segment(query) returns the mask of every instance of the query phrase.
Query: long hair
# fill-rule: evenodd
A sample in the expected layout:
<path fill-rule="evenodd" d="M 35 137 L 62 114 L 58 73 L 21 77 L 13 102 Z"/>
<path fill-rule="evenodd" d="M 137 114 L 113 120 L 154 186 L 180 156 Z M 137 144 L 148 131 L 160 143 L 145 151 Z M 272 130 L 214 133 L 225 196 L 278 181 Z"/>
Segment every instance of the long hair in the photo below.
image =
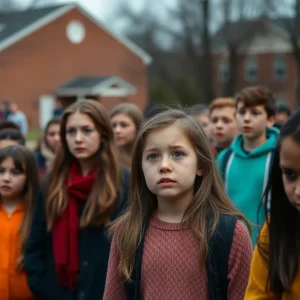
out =
<path fill-rule="evenodd" d="M 176 124 L 181 127 L 185 135 L 193 146 L 197 156 L 198 164 L 201 167 L 203 174 L 201 178 L 197 176 L 194 186 L 194 196 L 191 203 L 185 212 L 182 222 L 186 228 L 191 228 L 201 245 L 202 255 L 200 262 L 204 262 L 208 252 L 208 239 L 214 232 L 219 220 L 220 214 L 234 215 L 246 222 L 251 230 L 249 225 L 241 213 L 236 210 L 226 194 L 220 177 L 215 165 L 214 157 L 202 127 L 196 119 L 180 110 L 172 109 L 158 114 L 146 122 L 138 134 L 134 148 L 131 173 L 130 194 L 130 205 L 127 212 L 112 224 L 110 232 L 117 232 L 116 237 L 117 247 L 119 252 L 120 258 L 119 270 L 122 277 L 126 280 L 130 279 L 133 271 L 136 246 L 140 242 L 142 234 L 143 220 L 148 219 L 157 208 L 157 197 L 148 189 L 142 169 L 142 155 L 148 135 L 153 131 L 171 126 Z M 207 236 L 206 226 L 208 218 L 212 221 L 209 231 L 209 236 Z"/>
<path fill-rule="evenodd" d="M 300 216 L 297 210 L 290 202 L 285 192 L 282 177 L 282 172 L 280 166 L 280 151 L 282 142 L 286 137 L 290 137 L 300 144 L 300 111 L 296 111 L 282 128 L 275 152 L 268 184 L 265 193 L 265 214 L 267 221 L 269 239 L 267 243 L 260 234 L 258 245 L 258 249 L 268 266 L 268 281 L 265 289 L 269 288 L 276 294 L 281 294 L 289 291 L 292 283 L 298 270 L 300 249 Z M 270 195 L 270 209 L 268 203 L 269 197 Z"/>
<path fill-rule="evenodd" d="M 60 118 L 55 117 L 48 121 L 48 123 L 46 125 L 43 133 L 39 139 L 35 148 L 36 151 L 41 151 L 41 144 L 42 146 L 43 142 L 52 153 L 53 151 L 50 146 L 47 140 L 47 136 L 49 128 L 54 124 L 60 125 Z"/>
<path fill-rule="evenodd" d="M 39 187 L 38 172 L 37 166 L 35 158 L 33 154 L 30 150 L 25 147 L 20 145 L 14 146 L 9 146 L 0 150 L 0 164 L 7 158 L 11 157 L 14 162 L 15 168 L 20 172 L 25 174 L 26 179 L 23 190 L 19 198 L 23 201 L 24 207 L 24 217 L 19 229 L 21 237 L 20 252 L 17 262 L 19 268 L 22 269 L 24 264 L 25 247 L 29 236 L 32 220 L 35 202 L 35 196 L 37 191 Z"/>
<path fill-rule="evenodd" d="M 142 125 L 144 118 L 143 119 L 143 114 L 139 107 L 133 103 L 120 103 L 113 108 L 110 114 L 111 119 L 115 116 L 119 114 L 124 114 L 128 116 L 134 123 L 136 128 L 136 132 L 137 134 Z M 129 145 L 126 145 L 122 150 L 122 147 L 118 147 L 119 155 L 120 156 L 120 160 L 123 164 L 127 166 L 131 165 L 132 156 L 134 141 Z"/>
<path fill-rule="evenodd" d="M 47 228 L 51 230 L 55 218 L 61 215 L 66 207 L 68 202 L 67 192 L 65 183 L 70 169 L 71 162 L 75 159 L 70 152 L 66 140 L 66 126 L 69 116 L 77 112 L 88 115 L 93 121 L 97 130 L 101 136 L 101 143 L 98 151 L 95 155 L 95 160 L 100 163 L 96 174 L 94 184 L 86 203 L 80 222 L 80 227 L 86 227 L 90 225 L 101 225 L 107 223 L 112 212 L 120 185 L 120 170 L 113 138 L 113 133 L 110 125 L 110 121 L 106 110 L 102 104 L 97 101 L 84 99 L 84 101 L 77 102 L 66 109 L 62 117 L 61 122 L 60 134 L 61 140 L 61 146 L 54 161 L 49 184 L 48 195 L 46 201 L 46 206 Z"/>

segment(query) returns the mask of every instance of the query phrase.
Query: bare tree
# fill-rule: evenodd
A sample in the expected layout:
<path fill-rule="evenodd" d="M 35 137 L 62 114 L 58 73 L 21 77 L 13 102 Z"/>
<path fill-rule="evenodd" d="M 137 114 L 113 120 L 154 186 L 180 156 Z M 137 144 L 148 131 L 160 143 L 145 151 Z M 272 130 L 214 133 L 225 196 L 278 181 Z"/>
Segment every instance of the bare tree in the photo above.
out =
<path fill-rule="evenodd" d="M 300 106 L 300 45 L 299 40 L 300 36 L 299 32 L 300 24 L 300 0 L 268 0 L 268 6 L 271 16 L 278 18 L 288 34 L 291 46 L 292 46 L 294 59 L 295 59 L 297 67 L 297 81 L 296 98 L 296 102 L 297 106 Z"/>
<path fill-rule="evenodd" d="M 264 2 L 260 0 L 223 0 L 223 5 L 222 9 L 223 13 L 223 25 L 220 27 L 223 28 L 222 32 L 224 44 L 227 50 L 227 59 L 228 63 L 229 75 L 228 81 L 224 84 L 223 89 L 223 95 L 227 96 L 231 96 L 234 94 L 236 85 L 237 78 L 238 56 L 238 49 L 245 35 L 237 33 L 240 29 L 243 30 L 246 26 L 249 27 L 252 25 L 251 30 L 252 32 L 259 29 L 260 25 L 257 21 L 258 17 L 264 13 L 265 9 Z"/>

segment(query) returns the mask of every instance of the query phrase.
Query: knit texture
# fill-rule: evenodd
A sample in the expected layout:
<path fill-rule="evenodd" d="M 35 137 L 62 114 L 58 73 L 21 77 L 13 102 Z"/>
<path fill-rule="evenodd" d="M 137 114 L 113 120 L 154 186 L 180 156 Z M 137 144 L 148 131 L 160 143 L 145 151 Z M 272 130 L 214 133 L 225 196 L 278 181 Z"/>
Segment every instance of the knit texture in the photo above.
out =
<path fill-rule="evenodd" d="M 161 300 L 169 299 L 178 300 L 186 299 L 191 300 L 197 299 L 209 300 L 206 267 L 201 268 L 199 260 L 200 256 L 200 246 L 192 231 L 188 229 L 183 231 L 180 230 L 181 223 L 169 223 L 161 221 L 154 215 L 150 221 L 150 225 L 146 233 L 142 263 L 141 286 L 141 294 L 144 300 L 148 300 L 152 299 Z M 242 300 L 247 285 L 252 254 L 252 247 L 248 231 L 242 222 L 238 220 L 235 230 L 229 260 L 228 281 L 229 279 L 228 294 L 228 299 Z M 104 300 L 120 300 L 126 299 L 124 287 L 124 280 L 120 277 L 118 269 L 119 259 L 119 254 L 116 246 L 115 239 L 113 239 L 110 256 L 104 296 Z"/>

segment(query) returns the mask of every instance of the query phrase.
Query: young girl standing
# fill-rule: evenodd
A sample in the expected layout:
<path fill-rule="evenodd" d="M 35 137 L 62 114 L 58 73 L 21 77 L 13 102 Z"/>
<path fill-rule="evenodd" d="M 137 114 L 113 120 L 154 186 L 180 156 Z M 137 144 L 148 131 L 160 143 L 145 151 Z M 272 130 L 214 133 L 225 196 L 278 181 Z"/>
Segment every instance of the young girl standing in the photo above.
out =
<path fill-rule="evenodd" d="M 255 249 L 251 267 L 250 278 L 245 297 L 246 300 L 273 300 L 277 299 L 288 300 L 296 300 L 300 299 L 300 271 L 299 267 L 300 257 L 300 111 L 297 111 L 285 124 L 281 130 L 280 136 L 275 153 L 270 175 L 269 182 L 265 195 L 270 195 L 271 206 L 269 207 L 266 199 L 265 215 L 267 220 L 260 233 L 259 237 L 259 241 Z"/>
<path fill-rule="evenodd" d="M 57 152 L 60 146 L 60 119 L 54 118 L 48 122 L 46 126 L 43 134 L 35 150 L 35 154 L 38 165 L 39 171 L 42 177 L 50 171 Z"/>
<path fill-rule="evenodd" d="M 121 103 L 113 108 L 110 116 L 115 140 L 119 153 L 121 163 L 125 166 L 130 168 L 131 166 L 132 155 L 133 147 L 138 131 L 142 124 L 143 120 L 143 116 L 142 112 L 139 107 L 132 103 Z"/>
<path fill-rule="evenodd" d="M 198 121 L 180 110 L 168 110 L 157 115 L 145 123 L 138 135 L 134 150 L 131 174 L 130 205 L 128 212 L 117 220 L 112 227 L 114 233 L 109 263 L 104 300 L 131 299 L 219 299 L 210 286 L 215 284 L 214 276 L 225 274 L 225 286 L 221 284 L 222 299 L 242 300 L 248 279 L 252 250 L 249 233 L 242 222 L 244 218 L 233 206 L 226 195 L 214 163 L 214 158 L 205 134 Z M 215 260 L 223 261 L 227 267 L 222 268 L 220 263 L 217 269 L 210 270 Z M 230 221 L 233 217 L 238 219 L 233 228 L 231 239 L 229 237 Z M 220 241 L 215 252 L 210 247 L 212 237 Z M 227 259 L 221 260 L 222 254 L 228 250 L 229 243 L 229 251 Z M 219 237 L 220 231 L 226 234 Z"/>
<path fill-rule="evenodd" d="M 7 300 L 17 299 L 28 300 L 34 299 L 27 284 L 27 277 L 24 268 L 24 257 L 25 247 L 29 234 L 33 214 L 35 193 L 38 189 L 38 172 L 34 156 L 31 151 L 22 146 L 9 146 L 0 150 L 0 246 L 0 300 Z"/>
<path fill-rule="evenodd" d="M 40 194 L 34 215 L 32 228 L 27 247 L 25 261 L 29 284 L 32 291 L 39 299 L 71 300 L 75 299 L 84 300 L 102 299 L 110 247 L 110 244 L 106 236 L 105 225 L 119 214 L 126 201 L 127 195 L 128 173 L 119 168 L 118 160 L 109 118 L 105 108 L 98 102 L 94 100 L 85 100 L 76 103 L 65 110 L 61 122 L 61 146 L 55 159 L 49 181 L 48 190 L 44 207 L 44 201 Z"/>

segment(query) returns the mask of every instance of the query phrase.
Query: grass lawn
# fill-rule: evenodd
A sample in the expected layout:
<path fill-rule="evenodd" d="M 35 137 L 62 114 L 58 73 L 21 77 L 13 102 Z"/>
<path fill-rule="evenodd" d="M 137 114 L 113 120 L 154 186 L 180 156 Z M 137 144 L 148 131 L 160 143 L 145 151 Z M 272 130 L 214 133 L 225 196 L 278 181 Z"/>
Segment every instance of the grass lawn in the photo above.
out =
<path fill-rule="evenodd" d="M 26 139 L 28 141 L 37 141 L 39 138 L 41 133 L 41 129 L 39 128 L 33 128 L 35 129 L 30 129 L 27 134 Z"/>
<path fill-rule="evenodd" d="M 41 129 L 39 128 L 33 128 L 35 129 L 30 129 L 27 134 L 26 139 L 26 146 L 31 149 L 33 149 L 37 146 L 36 145 L 41 133 Z"/>

